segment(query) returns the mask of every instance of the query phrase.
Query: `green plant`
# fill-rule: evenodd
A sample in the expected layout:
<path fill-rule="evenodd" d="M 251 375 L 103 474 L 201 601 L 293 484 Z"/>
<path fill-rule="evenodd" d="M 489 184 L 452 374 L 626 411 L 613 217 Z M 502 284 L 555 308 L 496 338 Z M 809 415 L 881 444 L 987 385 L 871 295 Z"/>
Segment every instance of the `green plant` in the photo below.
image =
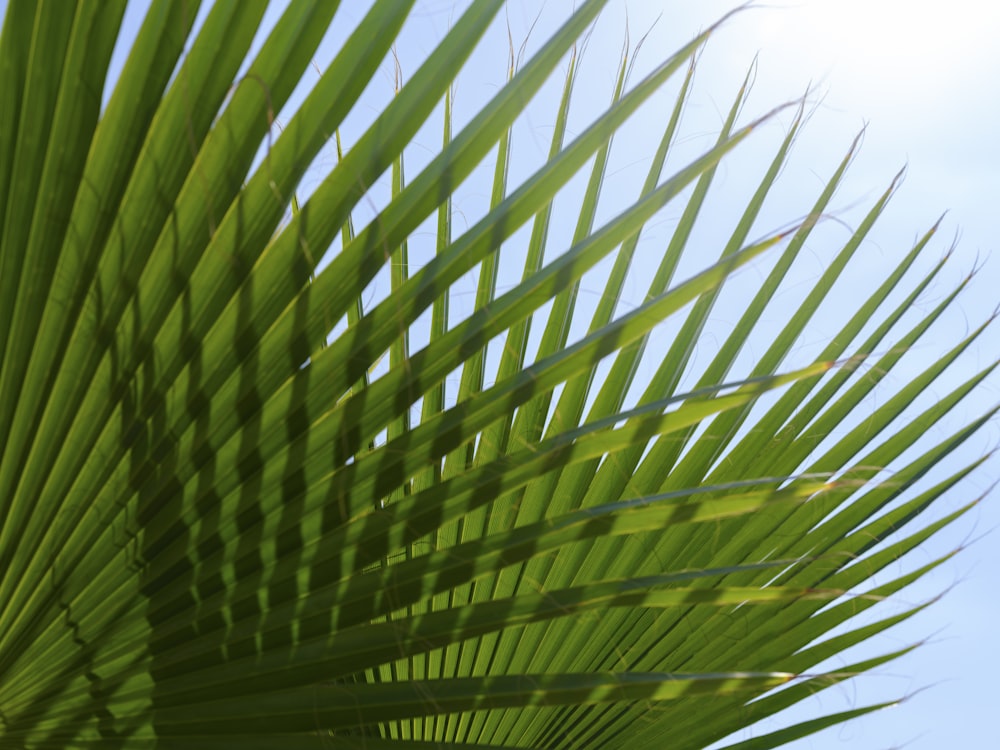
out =
<path fill-rule="evenodd" d="M 685 281 L 673 278 L 719 161 L 771 115 L 737 128 L 742 90 L 715 145 L 688 165 L 663 177 L 704 33 L 631 88 L 624 59 L 612 104 L 588 129 L 571 139 L 565 133 L 575 62 L 571 52 L 604 3 L 586 1 L 466 126 L 452 133 L 449 93 L 457 73 L 503 3 L 476 2 L 300 207 L 294 191 L 383 63 L 412 2 L 378 0 L 280 134 L 271 126 L 314 54 L 338 4 L 296 0 L 276 23 L 246 74 L 237 75 L 266 8 L 259 0 L 218 1 L 184 53 L 199 2 L 153 1 L 103 113 L 100 98 L 124 8 L 123 0 L 80 0 L 73 14 L 14 0 L 8 7 L 0 42 L 0 436 L 0 747 L 701 747 L 899 654 L 887 654 L 827 675 L 808 670 L 921 609 L 822 637 L 940 564 L 940 559 L 866 591 L 867 580 L 965 511 L 897 533 L 984 459 L 920 491 L 916 482 L 990 418 L 990 413 L 906 461 L 896 461 L 993 369 L 976 373 L 903 428 L 893 421 L 977 337 L 975 330 L 871 411 L 857 407 L 953 300 L 958 288 L 915 325 L 897 333 L 898 324 L 942 266 L 913 282 L 906 273 L 934 234 L 928 231 L 810 365 L 789 367 L 789 353 L 890 197 L 890 186 L 749 373 L 735 374 L 737 357 L 844 175 L 854 146 L 800 225 L 754 242 L 749 235 L 803 120 L 801 104 L 783 143 L 716 260 Z M 688 72 L 635 204 L 595 229 L 601 185 L 614 132 L 654 91 Z M 569 70 L 548 159 L 525 181 L 508 186 L 510 129 L 534 94 L 569 56 Z M 766 253 L 778 260 L 707 368 L 682 388 L 701 329 L 735 272 Z M 643 227 L 674 199 L 684 208 L 641 305 L 623 315 L 617 305 Z M 451 197 L 484 158 L 495 164 L 490 209 L 464 233 L 453 229 Z M 570 246 L 548 248 L 552 200 L 588 162 L 592 167 Z M 404 181 L 403 152 L 443 101 L 443 147 L 415 179 Z M 877 707 L 870 706 L 801 723 L 735 747 L 771 748 Z M 590 321 L 575 313 L 581 276 L 606 257 L 613 263 Z M 522 278 L 506 292 L 498 283 L 512 235 L 530 225 Z M 449 314 L 450 289 L 470 271 L 476 277 L 475 310 L 464 318 Z M 388 169 L 389 197 L 359 232 L 352 221 Z M 436 216 L 433 255 L 420 265 L 408 257 L 417 229 Z M 681 323 L 667 353 L 646 351 L 650 330 L 673 315 Z M 653 360 L 648 383 L 634 380 L 640 363 Z M 531 359 L 531 324 L 545 326 Z M 379 277 L 390 286 L 380 296 L 365 291 Z"/>

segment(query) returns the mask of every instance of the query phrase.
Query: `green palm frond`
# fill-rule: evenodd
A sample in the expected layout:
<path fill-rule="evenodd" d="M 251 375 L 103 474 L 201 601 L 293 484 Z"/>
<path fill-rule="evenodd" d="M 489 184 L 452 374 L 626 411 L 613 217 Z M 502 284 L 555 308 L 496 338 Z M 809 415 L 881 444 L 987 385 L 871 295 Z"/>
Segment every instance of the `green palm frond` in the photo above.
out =
<path fill-rule="evenodd" d="M 858 146 L 854 143 L 801 222 L 761 236 L 753 234 L 806 115 L 799 101 L 742 124 L 748 82 L 738 93 L 714 145 L 677 167 L 676 145 L 698 55 L 716 26 L 696 36 L 637 83 L 624 53 L 609 106 L 576 133 L 568 116 L 578 79 L 578 48 L 605 3 L 586 0 L 532 56 L 511 56 L 509 80 L 460 128 L 452 121 L 455 80 L 504 5 L 500 0 L 472 2 L 425 59 L 351 144 L 339 132 L 393 51 L 414 2 L 375 0 L 299 104 L 295 92 L 338 11 L 333 0 L 296 0 L 272 23 L 264 0 L 152 0 L 139 30 L 124 30 L 125 0 L 10 0 L 0 42 L 0 748 L 26 748 L 618 748 L 701 748 L 903 653 L 889 653 L 829 673 L 815 668 L 923 609 L 877 619 L 854 619 L 944 561 L 889 577 L 877 575 L 967 510 L 921 515 L 987 459 L 977 458 L 929 487 L 918 483 L 994 415 L 992 411 L 936 443 L 926 433 L 993 371 L 993 364 L 952 387 L 904 426 L 898 422 L 986 327 L 969 333 L 917 374 L 896 367 L 956 299 L 961 286 L 916 322 L 909 313 L 944 265 L 912 273 L 935 233 L 931 229 L 856 309 L 843 309 L 842 326 L 813 362 L 796 361 L 794 350 L 896 189 L 895 179 L 749 368 L 741 358 L 748 336 L 769 329 L 765 314 L 830 203 Z M 720 163 L 780 111 L 794 120 L 727 240 L 714 250 L 691 241 Z M 625 209 L 608 218 L 601 202 L 615 133 L 670 81 L 679 88 L 645 178 Z M 548 152 L 523 178 L 512 166 L 515 127 L 538 92 L 568 65 Z M 707 322 L 741 269 L 765 257 L 774 263 L 706 367 L 694 356 Z M 680 216 L 632 310 L 621 304 L 644 230 L 668 205 Z M 775 747 L 883 706 L 879 704 L 800 722 L 733 747 Z M 482 216 L 454 222 L 462 183 L 493 179 Z M 413 169 L 412 144 L 428 123 L 443 130 L 440 150 Z M 553 229 L 555 199 L 570 197 L 578 211 L 568 241 Z M 593 309 L 580 304 L 582 284 L 598 270 L 604 286 Z M 334 143 L 337 157 L 314 186 L 304 179 Z M 873 409 L 865 399 L 891 374 L 896 387 Z M 474 303 L 466 316 L 452 304 L 472 278 Z M 650 336 L 666 320 L 677 330 L 659 352 Z M 110 62 L 119 36 L 131 37 L 121 70 Z M 279 130 L 275 120 L 287 105 L 296 112 Z"/>

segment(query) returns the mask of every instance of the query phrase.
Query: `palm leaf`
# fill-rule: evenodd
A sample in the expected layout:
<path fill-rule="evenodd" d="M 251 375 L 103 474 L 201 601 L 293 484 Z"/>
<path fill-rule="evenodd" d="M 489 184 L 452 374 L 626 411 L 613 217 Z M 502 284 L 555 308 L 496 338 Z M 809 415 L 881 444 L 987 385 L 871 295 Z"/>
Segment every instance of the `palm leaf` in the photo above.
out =
<path fill-rule="evenodd" d="M 793 351 L 896 189 L 894 180 L 751 369 L 739 358 L 843 179 L 857 140 L 799 223 L 752 238 L 805 117 L 798 101 L 741 125 L 750 76 L 736 96 L 714 145 L 677 166 L 676 146 L 697 56 L 716 26 L 700 34 L 635 84 L 627 44 L 607 109 L 573 136 L 569 123 L 584 39 L 604 3 L 588 0 L 531 56 L 511 55 L 507 83 L 460 128 L 451 106 L 458 73 L 496 21 L 500 0 L 472 3 L 412 76 L 397 70 L 395 95 L 352 144 L 340 136 L 403 30 L 413 2 L 377 0 L 300 103 L 291 98 L 338 10 L 337 3 L 301 0 L 265 24 L 266 3 L 219 0 L 199 16 L 200 4 L 154 0 L 137 32 L 122 30 L 124 3 L 80 0 L 72 14 L 27 0 L 8 4 L 0 46 L 0 748 L 339 747 L 352 748 L 703 747 L 905 652 L 870 658 L 831 674 L 809 670 L 921 611 L 922 606 L 860 626 L 854 619 L 948 559 L 873 584 L 874 576 L 968 510 L 923 515 L 986 459 L 972 460 L 928 488 L 919 482 L 993 416 L 990 412 L 936 443 L 926 433 L 993 371 L 992 365 L 954 386 L 905 426 L 898 423 L 986 327 L 974 330 L 918 374 L 899 373 L 899 363 L 957 298 L 961 286 L 914 325 L 907 314 L 944 265 L 911 279 L 935 232 L 924 235 L 812 363 L 796 361 Z M 685 263 L 719 163 L 784 110 L 796 115 L 726 243 L 689 273 Z M 675 99 L 645 180 L 630 204 L 609 218 L 601 207 L 616 132 L 676 78 Z M 517 132 L 529 103 L 568 60 L 548 155 L 522 178 L 511 168 Z M 699 371 L 694 355 L 711 314 L 743 267 L 772 256 L 776 262 L 711 362 Z M 681 212 L 640 303 L 623 312 L 621 301 L 646 227 L 670 205 Z M 883 706 L 879 704 L 799 722 L 732 747 L 775 747 Z M 460 230 L 454 201 L 483 166 L 493 171 L 489 207 Z M 427 122 L 443 129 L 440 151 L 413 171 L 413 143 Z M 313 190 L 304 178 L 334 135 L 338 159 Z M 569 238 L 552 229 L 557 198 L 579 205 Z M 588 322 L 579 295 L 596 270 L 605 286 Z M 877 409 L 864 411 L 864 400 L 890 372 L 899 384 Z M 465 279 L 475 279 L 474 309 L 463 317 L 453 304 Z M 648 344 L 664 320 L 678 331 L 664 353 Z M 122 70 L 110 66 L 118 36 L 134 36 Z M 573 180 L 589 164 L 590 175 L 578 196 Z M 276 116 L 289 106 L 295 113 L 279 132 Z"/>

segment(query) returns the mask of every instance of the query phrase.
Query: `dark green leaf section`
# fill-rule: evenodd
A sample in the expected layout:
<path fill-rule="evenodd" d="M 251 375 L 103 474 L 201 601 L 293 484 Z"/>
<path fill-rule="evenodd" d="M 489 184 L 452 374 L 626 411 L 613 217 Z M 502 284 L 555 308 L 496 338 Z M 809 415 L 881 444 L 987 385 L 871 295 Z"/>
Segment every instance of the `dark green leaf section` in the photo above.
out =
<path fill-rule="evenodd" d="M 753 68 L 735 95 L 713 144 L 688 159 L 677 148 L 699 57 L 714 25 L 632 83 L 637 49 L 626 44 L 603 111 L 582 126 L 573 117 L 587 71 L 586 39 L 605 3 L 586 0 L 531 54 L 511 52 L 507 80 L 481 109 L 460 121 L 461 71 L 485 35 L 497 33 L 501 0 L 470 3 L 411 75 L 394 56 L 414 2 L 375 0 L 364 13 L 328 0 L 291 2 L 266 30 L 264 1 L 151 2 L 121 70 L 109 70 L 124 2 L 9 2 L 0 44 L 0 748 L 516 748 L 701 748 L 729 738 L 733 750 L 774 748 L 886 706 L 873 704 L 749 736 L 740 730 L 909 651 L 873 656 L 830 674 L 814 670 L 923 610 L 854 621 L 951 557 L 912 567 L 909 554 L 976 504 L 968 499 L 939 510 L 990 457 L 968 457 L 962 447 L 997 411 L 945 431 L 939 426 L 995 371 L 995 362 L 954 377 L 988 323 L 956 338 L 940 331 L 965 282 L 924 311 L 918 304 L 946 264 L 923 264 L 938 227 L 933 225 L 864 298 L 841 305 L 844 278 L 897 188 L 897 175 L 793 309 L 779 309 L 780 291 L 804 248 L 816 245 L 858 144 L 856 139 L 799 222 L 777 231 L 759 226 L 806 118 L 804 101 L 744 119 Z M 722 164 L 780 112 L 792 121 L 717 248 L 700 241 Z M 644 182 L 612 212 L 606 209 L 620 127 L 669 96 Z M 768 269 L 710 358 L 700 357 L 712 319 L 735 296 L 749 266 Z M 553 118 L 547 154 L 525 170 L 514 160 L 529 105 Z M 289 104 L 332 23 L 345 40 L 279 130 L 275 115 Z M 342 135 L 390 64 L 396 64 L 394 96 L 355 136 Z M 837 332 L 811 363 L 795 353 L 830 302 L 838 302 Z M 467 181 L 484 167 L 491 181 L 482 215 L 459 216 Z M 650 261 L 648 229 L 668 212 L 677 219 Z M 565 73 L 557 101 L 536 101 L 548 81 Z M 325 148 L 336 148 L 336 164 L 310 182 Z M 426 124 L 440 132 L 440 150 L 426 158 Z M 919 369 L 906 356 L 931 345 L 937 354 Z M 584 292 L 600 267 L 599 298 L 588 309 Z M 746 366 L 747 341 L 764 336 L 768 345 Z M 565 233 L 556 218 L 564 201 L 573 206 Z M 654 345 L 663 325 L 673 331 L 668 346 Z"/>

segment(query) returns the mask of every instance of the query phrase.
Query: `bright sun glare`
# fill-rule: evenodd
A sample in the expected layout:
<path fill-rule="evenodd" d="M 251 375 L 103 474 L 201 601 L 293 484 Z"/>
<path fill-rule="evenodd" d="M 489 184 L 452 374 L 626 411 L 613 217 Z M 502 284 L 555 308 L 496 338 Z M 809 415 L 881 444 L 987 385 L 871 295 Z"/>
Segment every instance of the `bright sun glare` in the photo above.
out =
<path fill-rule="evenodd" d="M 847 79 L 852 85 L 899 95 L 908 95 L 917 90 L 926 92 L 936 86 L 962 85 L 976 79 L 976 69 L 995 54 L 995 35 L 1000 22 L 1000 3 L 977 0 L 789 0 L 775 3 L 761 2 L 768 7 L 781 6 L 777 13 L 767 13 L 765 34 L 795 48 L 798 57 L 814 70 L 835 72 L 838 78 Z"/>

